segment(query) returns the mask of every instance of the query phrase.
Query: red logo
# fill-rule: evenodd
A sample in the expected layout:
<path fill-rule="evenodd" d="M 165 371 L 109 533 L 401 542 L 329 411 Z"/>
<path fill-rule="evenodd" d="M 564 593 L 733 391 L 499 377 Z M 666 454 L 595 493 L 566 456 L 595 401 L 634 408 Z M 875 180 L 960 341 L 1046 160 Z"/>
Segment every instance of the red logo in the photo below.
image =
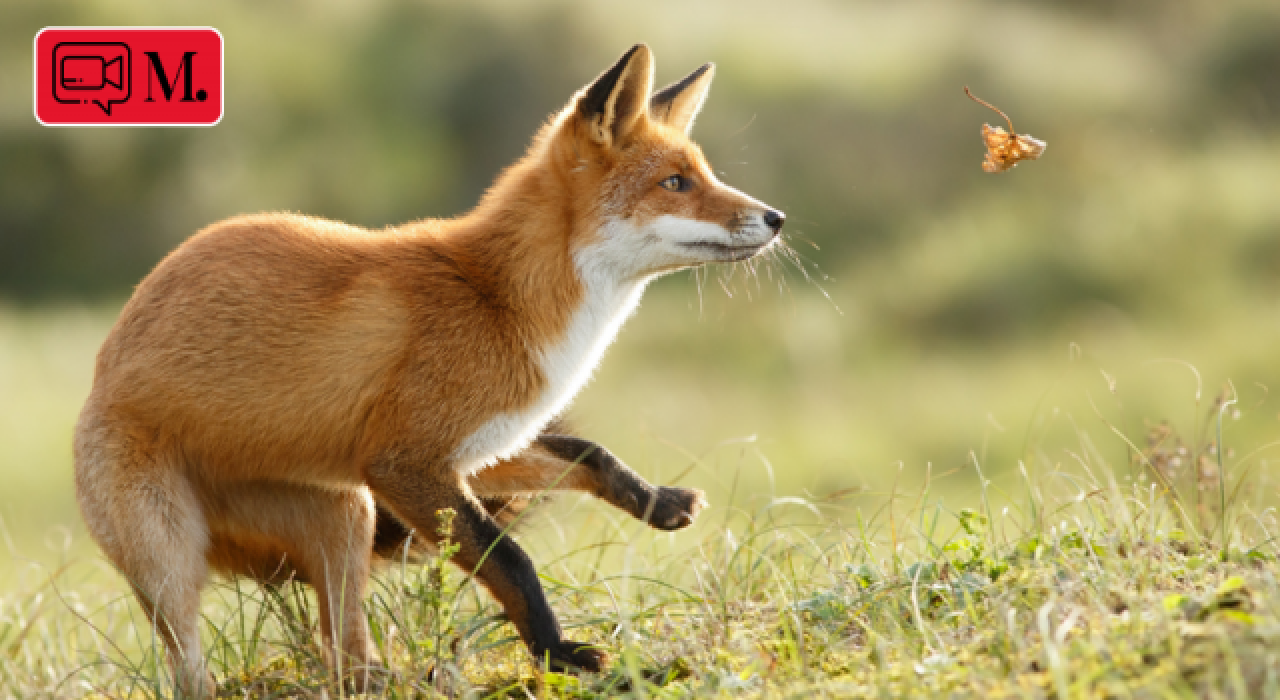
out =
<path fill-rule="evenodd" d="M 112 125 L 116 126 L 215 125 L 221 120 L 223 109 L 223 44 L 221 34 L 214 28 L 52 27 L 41 30 L 35 37 L 35 117 L 44 125 Z"/>

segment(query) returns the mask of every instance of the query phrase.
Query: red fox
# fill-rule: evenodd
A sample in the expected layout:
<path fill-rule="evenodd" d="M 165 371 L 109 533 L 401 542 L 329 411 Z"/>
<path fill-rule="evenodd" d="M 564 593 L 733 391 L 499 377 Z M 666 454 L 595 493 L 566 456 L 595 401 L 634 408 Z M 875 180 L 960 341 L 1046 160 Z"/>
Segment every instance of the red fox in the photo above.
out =
<path fill-rule="evenodd" d="M 706 97 L 715 68 L 710 63 L 654 94 L 652 52 L 643 44 L 633 47 L 540 129 L 525 157 L 502 173 L 473 210 L 458 219 L 417 221 L 377 232 L 287 213 L 235 217 L 203 229 L 163 260 L 140 284 L 99 351 L 92 390 L 75 429 L 74 454 L 78 500 L 90 533 L 129 582 L 162 637 L 179 693 L 202 697 L 216 690 L 202 654 L 198 628 L 199 593 L 210 571 L 271 581 L 285 571 L 315 586 L 327 658 L 364 688 L 382 667 L 361 605 L 376 545 L 384 550 L 409 533 L 431 540 L 441 508 L 455 510 L 456 565 L 473 572 L 500 604 L 534 657 L 557 668 L 601 669 L 608 659 L 603 651 L 565 639 L 528 556 L 501 528 L 503 498 L 552 486 L 590 492 L 662 529 L 689 525 L 704 503 L 700 490 L 652 486 L 599 446 L 548 427 L 586 381 L 652 278 L 677 269 L 750 258 L 772 246 L 785 215 L 720 182 L 687 134 Z"/>

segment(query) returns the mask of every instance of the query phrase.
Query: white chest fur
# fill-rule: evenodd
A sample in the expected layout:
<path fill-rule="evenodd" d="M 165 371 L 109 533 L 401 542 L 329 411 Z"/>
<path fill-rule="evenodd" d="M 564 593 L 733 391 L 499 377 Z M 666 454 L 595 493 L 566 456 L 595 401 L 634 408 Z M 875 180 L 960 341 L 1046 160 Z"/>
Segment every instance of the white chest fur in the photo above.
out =
<path fill-rule="evenodd" d="M 540 348 L 532 348 L 545 380 L 544 389 L 534 402 L 524 409 L 495 415 L 461 443 L 454 453 L 454 463 L 459 471 L 469 474 L 513 455 L 527 447 L 551 419 L 563 411 L 587 381 L 622 325 L 638 305 L 648 280 L 620 281 L 617 267 L 609 263 L 608 252 L 591 245 L 575 254 L 575 262 L 584 293 L 578 308 L 574 310 L 564 334 Z"/>

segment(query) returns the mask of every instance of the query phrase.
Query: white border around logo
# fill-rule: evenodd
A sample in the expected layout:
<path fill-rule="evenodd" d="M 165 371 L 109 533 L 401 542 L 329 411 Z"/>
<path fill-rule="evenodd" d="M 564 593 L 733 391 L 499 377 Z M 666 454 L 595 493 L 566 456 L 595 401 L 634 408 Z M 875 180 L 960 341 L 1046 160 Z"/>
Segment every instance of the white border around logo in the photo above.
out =
<path fill-rule="evenodd" d="M 33 115 L 39 124 L 49 127 L 168 127 L 205 128 L 218 125 L 225 115 L 225 61 L 226 45 L 225 38 L 217 28 L 210 26 L 49 26 L 41 29 L 33 39 Z M 217 121 L 209 123 L 171 122 L 120 122 L 93 122 L 81 123 L 59 122 L 45 122 L 38 113 L 39 67 L 38 39 L 43 33 L 51 30 L 120 30 L 143 31 L 170 30 L 209 30 L 217 34 L 220 44 L 219 60 L 220 64 L 219 109 Z"/>

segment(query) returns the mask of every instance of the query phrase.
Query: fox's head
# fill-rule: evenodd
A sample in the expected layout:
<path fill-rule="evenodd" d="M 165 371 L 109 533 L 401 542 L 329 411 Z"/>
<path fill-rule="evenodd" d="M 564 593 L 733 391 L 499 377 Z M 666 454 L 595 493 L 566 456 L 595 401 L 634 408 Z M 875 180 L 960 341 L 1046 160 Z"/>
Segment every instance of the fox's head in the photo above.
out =
<path fill-rule="evenodd" d="M 785 219 L 784 214 L 719 181 L 700 150 L 687 136 L 709 90 L 715 67 L 708 62 L 680 81 L 652 93 L 653 59 L 647 45 L 635 45 L 590 85 L 578 92 L 555 125 L 551 147 L 560 159 L 579 219 L 593 223 L 574 232 L 571 244 L 580 263 L 588 256 L 592 265 L 607 267 L 612 274 L 638 278 L 706 263 L 745 260 L 767 249 L 776 238 Z"/>

